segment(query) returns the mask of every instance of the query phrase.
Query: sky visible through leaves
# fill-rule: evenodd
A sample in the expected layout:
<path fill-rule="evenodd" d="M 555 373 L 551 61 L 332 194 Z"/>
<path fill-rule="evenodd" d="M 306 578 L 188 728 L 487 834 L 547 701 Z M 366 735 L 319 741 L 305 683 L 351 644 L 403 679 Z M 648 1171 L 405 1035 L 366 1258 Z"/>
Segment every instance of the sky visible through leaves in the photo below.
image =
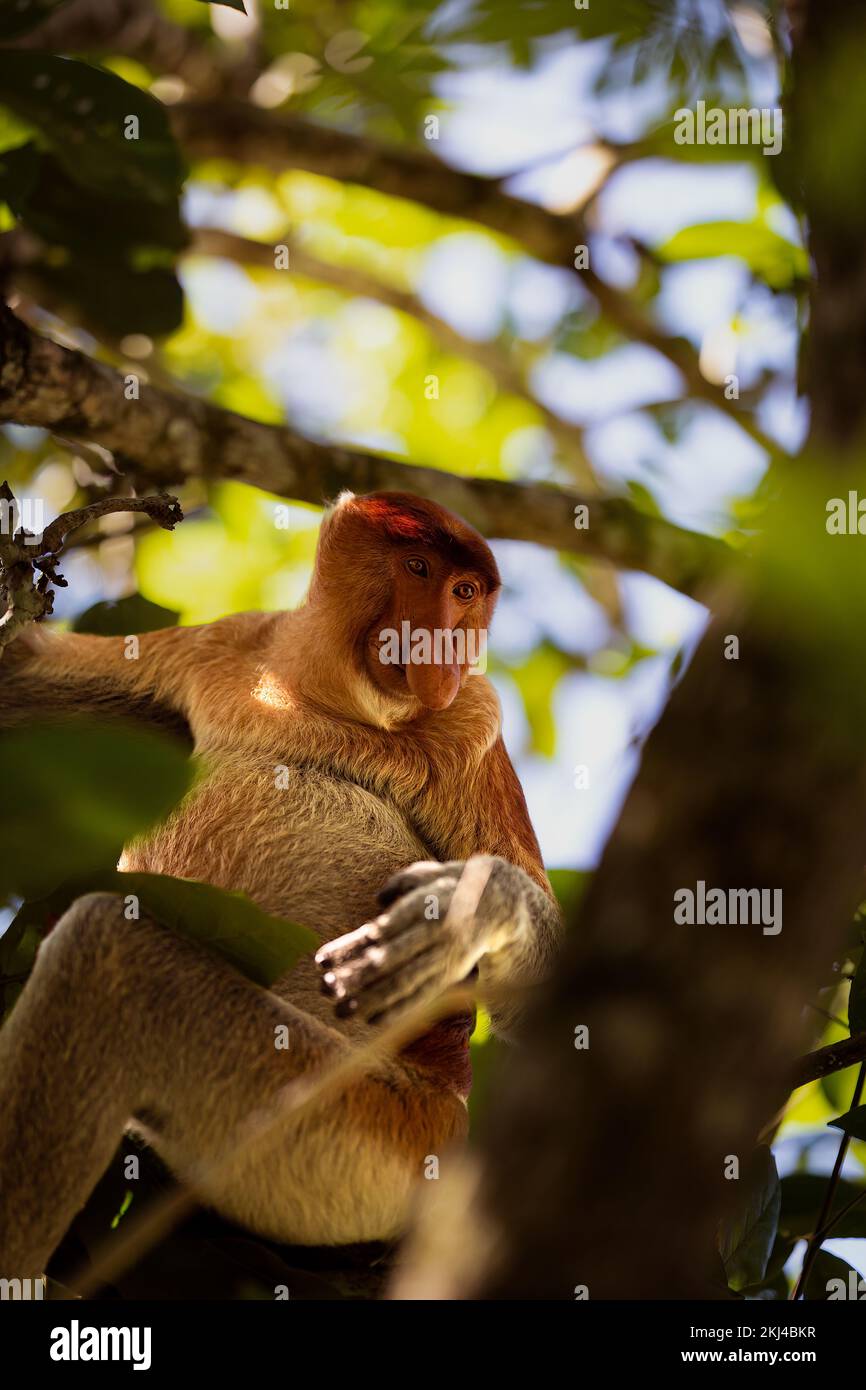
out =
<path fill-rule="evenodd" d="M 684 388 L 674 367 L 650 348 L 624 340 L 592 318 L 571 274 L 537 261 L 493 233 L 372 192 L 301 172 L 231 171 L 213 160 L 195 165 L 182 197 L 190 227 L 219 227 L 272 245 L 291 224 L 308 252 L 414 293 L 422 305 L 472 344 L 511 344 L 537 402 L 582 430 L 586 454 L 603 489 L 624 491 L 683 526 L 721 536 L 747 523 L 768 461 L 761 448 L 708 404 L 675 405 Z M 500 388 L 483 365 L 443 348 L 426 326 L 382 303 L 299 274 L 281 275 L 211 256 L 184 255 L 178 272 L 184 293 L 183 323 L 160 345 L 159 365 L 187 388 L 265 422 L 288 420 L 304 433 L 388 452 L 456 473 L 572 481 L 536 404 Z M 643 573 L 618 576 L 524 543 L 494 544 L 505 584 L 491 641 L 491 673 L 502 702 L 506 735 L 548 866 L 592 869 L 639 763 L 640 744 L 664 707 L 676 665 L 699 639 L 707 615 L 700 605 Z M 761 385 L 760 426 L 789 451 L 799 448 L 807 419 L 794 387 L 798 329 L 794 295 L 778 292 L 779 278 L 803 272 L 800 227 L 771 182 L 766 160 L 724 158 L 678 163 L 662 157 L 627 161 L 611 175 L 592 205 L 594 266 L 611 283 L 629 288 L 641 270 L 634 242 L 651 249 L 664 270 L 653 308 L 661 327 L 692 342 L 711 381 L 735 370 L 745 393 Z M 651 63 L 639 81 L 615 81 L 608 42 L 582 43 L 563 29 L 528 46 L 456 40 L 430 88 L 443 128 L 435 153 L 460 168 L 509 180 L 511 192 L 556 209 L 574 207 L 598 182 L 602 141 L 637 142 L 669 116 L 669 82 Z M 68 620 L 99 600 L 138 591 L 194 624 L 245 609 L 290 607 L 303 596 L 315 545 L 318 512 L 298 505 L 285 532 L 273 529 L 274 499 L 237 483 L 213 486 L 175 532 L 151 531 L 134 548 L 122 521 L 105 527 L 106 541 L 68 555 L 55 613 Z M 799 1092 L 775 1152 L 780 1172 L 792 1171 L 807 1154 L 810 1172 L 829 1172 L 837 1142 L 825 1122 L 846 1105 L 815 1084 Z M 11 479 L 30 470 L 53 515 L 75 503 L 70 455 L 40 432 L 7 425 L 0 455 Z M 760 30 L 743 19 L 745 104 L 774 106 L 778 98 L 777 66 Z M 152 79 L 138 62 L 116 54 L 103 64 L 139 87 Z M 866 1272 L 861 1242 L 829 1241 L 826 1246 Z M 866 1146 L 853 1143 L 844 1173 L 862 1178 Z M 705 224 L 737 224 L 721 255 Z M 242 33 L 242 18 L 225 13 L 209 18 L 220 33 Z M 184 22 L 200 7 L 192 0 L 173 0 L 164 10 Z M 433 371 L 440 378 L 440 399 L 427 401 L 423 381 Z M 589 770 L 589 788 L 575 787 L 575 768 Z"/>

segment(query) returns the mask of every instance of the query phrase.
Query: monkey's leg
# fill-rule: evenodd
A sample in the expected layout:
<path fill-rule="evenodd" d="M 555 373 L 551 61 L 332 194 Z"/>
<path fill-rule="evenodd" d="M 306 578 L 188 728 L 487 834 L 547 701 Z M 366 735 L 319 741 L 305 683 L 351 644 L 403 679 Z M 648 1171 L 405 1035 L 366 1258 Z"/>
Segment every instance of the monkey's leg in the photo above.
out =
<path fill-rule="evenodd" d="M 126 921 L 118 898 L 94 894 L 75 903 L 40 948 L 32 976 L 0 1036 L 0 1277 L 40 1275 L 53 1250 L 107 1166 L 131 1116 L 140 1115 L 169 1165 L 224 1215 L 273 1238 L 300 1243 L 339 1243 L 390 1237 L 400 1232 L 411 1190 L 423 1173 L 424 1159 L 465 1129 L 465 1110 L 458 1098 L 429 1084 L 399 1061 L 369 1070 L 298 1118 L 288 1117 L 265 1139 L 250 1139 L 250 1121 L 265 1116 L 292 1080 L 322 1071 L 346 1057 L 351 1045 L 338 1033 L 244 978 L 226 964 L 148 920 Z"/>

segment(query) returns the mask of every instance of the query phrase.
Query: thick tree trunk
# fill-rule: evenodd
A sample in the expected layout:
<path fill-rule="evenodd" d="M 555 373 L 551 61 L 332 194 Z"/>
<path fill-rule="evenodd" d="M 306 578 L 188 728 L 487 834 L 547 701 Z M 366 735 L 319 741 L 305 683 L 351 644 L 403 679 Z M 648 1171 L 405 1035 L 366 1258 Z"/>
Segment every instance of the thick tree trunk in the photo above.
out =
<path fill-rule="evenodd" d="M 725 1180 L 726 1156 L 738 1155 L 744 1168 L 759 1131 L 784 1097 L 793 1059 L 804 1041 L 804 1009 L 817 986 L 828 977 L 862 892 L 866 838 L 866 735 L 862 734 L 862 662 L 859 652 L 826 644 L 820 602 L 794 623 L 759 586 L 750 594 L 730 592 L 648 745 L 643 765 L 560 959 L 558 972 L 530 1021 L 525 1046 L 502 1072 L 480 1143 L 475 1201 L 465 1178 L 454 1187 L 464 1223 L 448 1247 L 444 1181 L 433 1221 L 423 1220 L 396 1296 L 572 1298 L 579 1284 L 594 1298 L 720 1297 L 714 1241 L 717 1220 L 742 1194 L 741 1184 Z M 836 64 L 866 52 L 866 3 L 862 0 L 812 0 L 800 18 L 799 51 L 787 139 L 793 141 L 794 171 L 805 193 L 818 280 L 811 316 L 809 367 L 814 426 L 801 471 L 813 469 L 828 498 L 855 486 L 866 405 L 866 201 L 866 117 L 844 117 Z M 677 925 L 673 894 L 702 880 L 709 887 L 782 890 L 782 931 L 772 936 L 757 926 Z M 812 518 L 815 544 L 833 562 L 822 511 Z M 725 660 L 725 635 L 739 635 L 740 659 Z M 576 1026 L 589 1026 L 589 1050 L 574 1050 Z M 839 691 L 856 703 L 841 712 L 832 702 Z M 866 581 L 859 550 L 850 573 Z M 866 539 L 835 539 L 837 546 L 866 546 Z"/>

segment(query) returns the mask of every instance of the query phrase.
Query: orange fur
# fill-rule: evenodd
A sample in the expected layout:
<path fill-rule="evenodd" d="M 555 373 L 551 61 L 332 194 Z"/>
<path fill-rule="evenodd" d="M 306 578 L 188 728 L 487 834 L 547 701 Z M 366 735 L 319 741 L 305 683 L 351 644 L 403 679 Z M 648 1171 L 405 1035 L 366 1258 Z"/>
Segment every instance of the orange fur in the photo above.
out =
<path fill-rule="evenodd" d="M 309 597 L 294 613 L 234 615 L 208 625 L 144 634 L 134 660 L 124 639 L 31 630 L 0 666 L 0 723 L 11 721 L 26 707 L 42 712 L 82 709 L 180 715 L 190 730 L 201 771 L 192 790 L 166 822 L 126 849 L 120 867 L 201 879 L 248 895 L 272 913 L 305 923 L 328 942 L 377 917 L 377 892 L 388 877 L 421 860 L 464 860 L 478 853 L 503 858 L 529 876 L 529 895 L 514 900 L 514 930 L 500 935 L 479 964 L 482 985 L 537 977 L 556 940 L 552 897 L 521 789 L 502 741 L 498 700 L 488 680 L 461 667 L 416 687 L 376 665 L 377 632 L 405 620 L 487 627 L 500 583 L 493 555 L 477 533 L 440 507 L 397 493 L 343 498 L 325 515 Z M 243 1165 L 212 1201 L 222 1210 L 282 1238 L 333 1241 L 396 1231 L 421 1162 L 463 1129 L 465 1034 L 457 1023 L 412 1046 L 381 1075 L 360 1080 L 341 1108 L 306 1131 L 293 1162 L 306 1172 L 310 1153 L 322 1170 L 322 1210 L 280 1207 L 269 1176 Z M 243 1008 L 261 1020 L 263 1052 L 236 1062 L 219 1085 L 237 1084 L 237 1110 L 281 1084 L 282 1069 L 370 1037 L 370 1025 L 355 1017 L 336 1019 L 314 961 L 307 957 L 268 994 L 245 988 Z M 150 1135 L 180 1172 L 213 1142 L 214 1119 L 205 1108 L 201 1122 L 174 1112 L 170 1137 Z M 150 950 L 169 977 L 173 961 L 192 978 L 193 959 L 163 933 L 157 944 L 148 934 L 124 967 L 128 971 Z M 198 987 L 226 1012 L 226 1026 L 240 1033 L 239 987 L 217 971 Z M 365 1150 L 372 1133 L 401 1166 L 386 1221 L 379 1171 Z M 295 1049 L 282 1062 L 271 1055 L 272 1021 L 289 1007 Z M 405 568 L 406 555 L 424 557 L 430 576 L 422 583 Z M 81 911 L 72 911 L 65 934 L 84 931 Z M 349 1191 L 333 1195 L 335 1171 Z M 192 1047 L 189 1018 L 179 1045 Z M 155 1017 L 152 1028 L 168 1032 L 168 1020 Z M 30 1037 L 15 1046 L 26 1056 Z M 149 1028 L 146 1010 L 135 1026 Z M 163 990 L 148 1007 L 158 1012 Z"/>

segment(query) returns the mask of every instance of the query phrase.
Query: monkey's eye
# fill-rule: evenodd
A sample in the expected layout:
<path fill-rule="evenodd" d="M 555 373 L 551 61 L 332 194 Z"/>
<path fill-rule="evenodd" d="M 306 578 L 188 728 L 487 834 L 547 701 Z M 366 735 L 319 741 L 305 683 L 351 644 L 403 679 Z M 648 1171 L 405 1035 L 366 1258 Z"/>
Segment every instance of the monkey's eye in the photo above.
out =
<path fill-rule="evenodd" d="M 406 568 L 413 574 L 419 577 L 427 577 L 428 573 L 428 568 L 426 562 L 422 559 L 418 557 L 411 557 L 406 560 Z"/>
<path fill-rule="evenodd" d="M 463 582 L 454 587 L 453 594 L 466 603 L 476 596 L 476 586 L 468 582 Z"/>

